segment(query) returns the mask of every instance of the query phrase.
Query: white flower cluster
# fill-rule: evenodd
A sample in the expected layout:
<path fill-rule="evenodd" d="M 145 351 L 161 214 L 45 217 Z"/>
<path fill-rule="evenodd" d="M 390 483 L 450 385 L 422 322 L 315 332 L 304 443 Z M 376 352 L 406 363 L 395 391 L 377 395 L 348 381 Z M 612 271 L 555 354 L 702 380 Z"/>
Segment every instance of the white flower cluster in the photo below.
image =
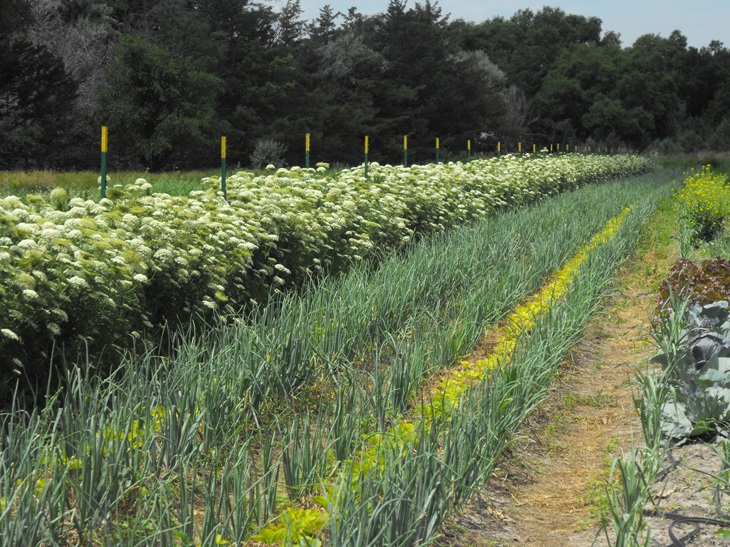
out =
<path fill-rule="evenodd" d="M 228 178 L 227 202 L 219 194 L 219 178 L 204 179 L 210 190 L 192 192 L 187 198 L 151 193 L 149 184 L 143 178 L 119 191 L 117 199 L 97 202 L 73 197 L 61 207 L 38 198 L 25 203 L 14 195 L 0 200 L 0 329 L 0 357 L 6 344 L 58 335 L 72 316 L 75 328 L 89 324 L 89 332 L 78 332 L 79 336 L 92 336 L 105 328 L 125 332 L 138 331 L 151 322 L 186 313 L 205 313 L 221 304 L 237 306 L 266 290 L 297 282 L 326 269 L 341 269 L 379 249 L 398 247 L 417 233 L 426 233 L 492 214 L 498 208 L 520 205 L 582 185 L 649 170 L 648 161 L 634 156 L 569 156 L 513 156 L 456 163 L 408 167 L 371 165 L 368 179 L 360 166 L 331 177 L 317 169 L 269 169 L 262 177 L 242 172 Z"/>

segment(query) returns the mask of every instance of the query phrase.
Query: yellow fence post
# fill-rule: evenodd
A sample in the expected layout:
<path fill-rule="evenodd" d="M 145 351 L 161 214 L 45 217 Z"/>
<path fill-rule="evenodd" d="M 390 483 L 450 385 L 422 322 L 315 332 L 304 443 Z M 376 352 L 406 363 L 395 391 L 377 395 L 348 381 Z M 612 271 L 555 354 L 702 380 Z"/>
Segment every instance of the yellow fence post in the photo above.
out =
<path fill-rule="evenodd" d="M 108 137 L 108 130 L 107 126 L 102 126 L 101 130 L 101 197 L 102 199 L 106 198 L 107 172 L 107 159 Z"/>

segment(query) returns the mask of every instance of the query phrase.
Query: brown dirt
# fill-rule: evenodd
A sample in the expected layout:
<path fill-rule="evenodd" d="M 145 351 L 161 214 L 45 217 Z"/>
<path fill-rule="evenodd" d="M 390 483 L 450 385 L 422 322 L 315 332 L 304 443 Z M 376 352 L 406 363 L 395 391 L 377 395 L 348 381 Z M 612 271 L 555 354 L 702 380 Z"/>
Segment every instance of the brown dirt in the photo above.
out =
<path fill-rule="evenodd" d="M 524 545 L 547 547 L 591 545 L 600 533 L 599 511 L 610 464 L 610 455 L 643 445 L 641 426 L 634 408 L 631 381 L 636 365 L 644 363 L 654 353 L 649 334 L 649 321 L 656 303 L 656 285 L 675 257 L 671 249 L 656 249 L 650 233 L 643 241 L 635 257 L 619 271 L 615 294 L 608 298 L 585 334 L 583 342 L 575 348 L 541 408 L 523 427 L 487 488 L 474 498 L 463 513 L 451 519 L 444 529 L 439 545 L 445 547 Z"/>

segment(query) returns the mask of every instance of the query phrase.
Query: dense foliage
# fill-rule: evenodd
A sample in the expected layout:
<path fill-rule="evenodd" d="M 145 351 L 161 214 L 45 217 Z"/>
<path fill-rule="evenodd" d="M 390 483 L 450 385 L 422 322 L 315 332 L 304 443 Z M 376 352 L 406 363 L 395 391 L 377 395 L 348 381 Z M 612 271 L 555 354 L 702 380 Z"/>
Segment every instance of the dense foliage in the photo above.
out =
<path fill-rule="evenodd" d="M 679 219 L 682 230 L 686 231 L 691 239 L 696 242 L 708 242 L 714 239 L 722 230 L 724 221 L 730 214 L 730 188 L 727 174 L 714 171 L 710 165 L 705 165 L 697 172 L 691 173 L 684 181 L 683 186 L 678 195 L 679 211 Z"/>
<path fill-rule="evenodd" d="M 660 342 L 660 353 L 652 360 L 661 364 L 663 371 L 659 378 L 664 385 L 664 399 L 657 402 L 661 405 L 662 431 L 667 438 L 676 440 L 688 437 L 721 435 L 727 438 L 730 406 L 730 333 L 728 302 L 723 300 L 703 306 L 699 304 L 688 305 L 687 299 L 682 305 L 678 299 L 674 299 L 673 311 L 657 328 L 656 338 Z"/>
<path fill-rule="evenodd" d="M 376 270 L 360 267 L 337 279 L 328 279 L 303 295 L 287 297 L 252 318 L 184 337 L 178 354 L 162 360 L 151 353 L 128 357 L 111 378 L 95 378 L 91 367 L 69 367 L 64 392 L 50 393 L 44 409 L 0 413 L 6 433 L 0 439 L 0 536 L 2 544 L 121 544 L 240 545 L 255 539 L 295 545 L 294 537 L 319 535 L 329 545 L 420 545 L 432 540 L 445 516 L 465 505 L 476 488 L 490 476 L 516 428 L 543 398 L 557 370 L 605 294 L 613 273 L 629 252 L 658 195 L 666 193 L 667 176 L 652 175 L 586 187 L 423 240 L 399 256 L 389 256 Z M 445 372 L 472 350 L 488 326 L 519 317 L 516 345 L 482 379 L 466 374 L 457 389 L 458 374 Z M 439 419 L 410 424 L 401 419 L 418 416 L 439 378 L 449 379 L 447 388 L 459 401 L 447 400 Z"/>
<path fill-rule="evenodd" d="M 567 14 L 556 8 L 517 11 L 510 19 L 498 17 L 478 23 L 449 19 L 436 4 L 392 0 L 384 13 L 364 17 L 354 8 L 342 15 L 324 5 L 317 20 L 304 21 L 298 0 L 289 0 L 278 9 L 245 0 L 119 2 L 115 0 L 14 0 L 3 4 L 0 31 L 0 167 L 96 167 L 99 125 L 108 124 L 114 166 L 156 169 L 208 167 L 216 162 L 218 136 L 228 135 L 229 163 L 274 162 L 302 165 L 304 133 L 312 133 L 312 160 L 355 164 L 361 160 L 362 137 L 370 134 L 372 160 L 397 163 L 403 135 L 409 135 L 409 161 L 423 163 L 432 160 L 435 137 L 440 136 L 444 159 L 465 153 L 467 139 L 472 139 L 474 152 L 494 152 L 498 141 L 513 152 L 518 142 L 541 147 L 553 143 L 674 152 L 707 148 L 725 150 L 730 138 L 730 52 L 716 40 L 699 49 L 689 46 L 679 30 L 666 37 L 648 34 L 626 45 L 597 18 Z"/>
<path fill-rule="evenodd" d="M 49 202 L 32 195 L 27 204 L 13 196 L 0 199 L 0 272 L 5 283 L 0 288 L 0 309 L 4 310 L 0 340 L 0 356 L 16 370 L 34 377 L 46 370 L 53 346 L 96 351 L 127 344 L 147 330 L 171 321 L 185 320 L 194 316 L 210 317 L 211 311 L 224 307 L 237 310 L 253 301 L 260 302 L 281 285 L 297 286 L 324 272 L 335 273 L 378 252 L 398 248 L 411 238 L 488 216 L 499 209 L 518 206 L 582 185 L 645 171 L 650 163 L 636 156 L 575 156 L 510 157 L 461 163 L 416 166 L 409 168 L 372 165 L 369 178 L 364 178 L 362 167 L 343 171 L 334 178 L 314 169 L 280 169 L 262 177 L 243 172 L 229 179 L 227 202 L 218 191 L 220 180 L 209 179 L 210 191 L 193 191 L 188 198 L 150 193 L 151 186 L 142 179 L 124 189 L 115 189 L 99 203 L 69 197 L 62 188 L 50 193 Z"/>

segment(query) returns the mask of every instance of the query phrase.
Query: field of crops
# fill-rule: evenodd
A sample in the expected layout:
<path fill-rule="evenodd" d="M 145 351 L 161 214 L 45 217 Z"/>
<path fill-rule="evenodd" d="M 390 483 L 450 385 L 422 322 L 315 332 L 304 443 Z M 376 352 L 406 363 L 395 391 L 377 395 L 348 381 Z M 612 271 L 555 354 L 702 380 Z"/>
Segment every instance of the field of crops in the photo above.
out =
<path fill-rule="evenodd" d="M 219 180 L 205 180 L 211 189 L 191 192 L 188 197 L 152 193 L 151 185 L 142 179 L 98 202 L 69 197 L 64 190 L 54 190 L 47 199 L 31 195 L 24 200 L 11 196 L 0 199 L 0 294 L 0 361 L 14 364 L 0 373 L 6 382 L 9 374 L 24 374 L 33 389 L 42 391 L 47 382 L 48 361 L 61 353 L 74 359 L 79 355 L 119 352 L 142 340 L 159 339 L 160 325 L 186 323 L 192 316 L 209 321 L 219 310 L 238 311 L 266 301 L 270 295 L 288 287 L 299 287 L 324 273 L 333 274 L 346 270 L 350 265 L 405 246 L 412 239 L 488 216 L 501 209 L 516 207 L 583 185 L 647 170 L 647 160 L 630 156 L 585 156 L 578 155 L 518 157 L 406 168 L 372 165 L 368 179 L 361 168 L 343 171 L 333 178 L 318 170 L 282 169 L 264 176 L 241 173 L 228 179 L 228 202 L 221 197 Z"/>
<path fill-rule="evenodd" d="M 490 474 L 511 435 L 541 399 L 566 352 L 579 336 L 658 198 L 667 193 L 671 175 L 653 174 L 607 182 L 649 169 L 644 159 L 575 156 L 492 160 L 406 169 L 374 166 L 367 180 L 359 170 L 343 172 L 335 181 L 313 171 L 280 171 L 265 177 L 239 176 L 230 181 L 227 203 L 213 189 L 184 198 L 150 195 L 143 181 L 102 203 L 68 201 L 0 200 L 0 268 L 8 283 L 1 298 L 12 324 L 3 325 L 4 351 L 22 375 L 22 359 L 43 329 L 52 332 L 37 343 L 69 333 L 89 339 L 106 327 L 128 335 L 135 320 L 150 323 L 196 313 L 212 318 L 212 309 L 230 305 L 229 312 L 261 295 L 267 283 L 280 289 L 242 315 L 202 327 L 198 324 L 176 338 L 176 351 L 162 356 L 151 348 L 127 354 L 109 375 L 99 376 L 104 356 L 62 368 L 64 390 L 46 394 L 46 405 L 30 412 L 4 412 L 0 488 L 0 533 L 2 544 L 197 545 L 235 544 L 420 545 L 433 540 L 444 517 L 463 506 Z M 485 358 L 468 358 L 487 330 L 492 350 Z M 400 250 L 371 260 L 376 250 Z"/>

